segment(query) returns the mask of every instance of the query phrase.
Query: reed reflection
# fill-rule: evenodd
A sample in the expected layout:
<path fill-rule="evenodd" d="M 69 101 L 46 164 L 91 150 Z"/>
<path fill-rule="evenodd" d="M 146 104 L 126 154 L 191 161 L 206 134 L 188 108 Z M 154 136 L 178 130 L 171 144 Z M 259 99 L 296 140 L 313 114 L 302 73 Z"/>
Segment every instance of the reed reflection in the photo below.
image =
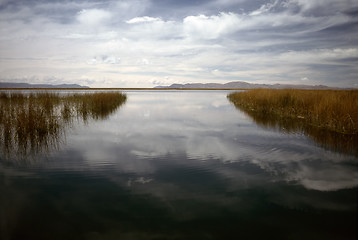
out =
<path fill-rule="evenodd" d="M 237 109 L 242 111 L 248 116 L 253 119 L 254 122 L 261 127 L 274 129 L 288 133 L 302 133 L 309 137 L 322 147 L 333 151 L 342 153 L 351 154 L 358 156 L 358 134 L 345 134 L 324 129 L 310 125 L 305 119 L 295 118 L 284 118 L 274 114 L 270 114 L 270 112 L 258 111 L 253 111 L 249 108 L 233 102 L 233 103 Z"/>
<path fill-rule="evenodd" d="M 71 127 L 74 121 L 87 123 L 90 119 L 97 120 L 105 119 L 111 114 L 115 112 L 126 100 L 126 95 L 118 92 L 103 92 L 78 94 L 68 94 L 62 95 L 58 93 L 41 92 L 25 94 L 26 93 L 4 92 L 0 94 L 0 142 L 2 155 L 7 159 L 14 158 L 22 158 L 30 156 L 35 156 L 39 154 L 47 153 L 58 148 L 64 136 L 66 128 Z"/>

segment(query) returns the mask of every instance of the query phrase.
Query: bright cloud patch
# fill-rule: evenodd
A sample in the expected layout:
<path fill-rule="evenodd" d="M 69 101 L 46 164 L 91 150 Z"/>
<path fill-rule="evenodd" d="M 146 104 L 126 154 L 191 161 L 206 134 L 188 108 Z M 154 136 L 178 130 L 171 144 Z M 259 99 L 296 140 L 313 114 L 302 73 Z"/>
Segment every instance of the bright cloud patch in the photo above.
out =
<path fill-rule="evenodd" d="M 125 22 L 127 23 L 132 24 L 139 23 L 152 22 L 163 21 L 159 18 L 155 18 L 146 16 L 142 17 L 139 17 L 133 18 L 127 21 Z"/>
<path fill-rule="evenodd" d="M 240 24 L 240 19 L 237 14 L 231 13 L 220 13 L 219 15 L 209 16 L 202 15 L 196 16 L 188 16 L 183 20 L 184 30 L 187 35 L 191 37 L 198 38 L 196 37 L 207 39 L 213 39 L 218 38 L 223 35 L 235 32 Z"/>
<path fill-rule="evenodd" d="M 78 12 L 77 17 L 77 19 L 80 23 L 88 25 L 98 25 L 107 21 L 111 18 L 111 13 L 107 11 L 99 9 L 85 9 Z"/>

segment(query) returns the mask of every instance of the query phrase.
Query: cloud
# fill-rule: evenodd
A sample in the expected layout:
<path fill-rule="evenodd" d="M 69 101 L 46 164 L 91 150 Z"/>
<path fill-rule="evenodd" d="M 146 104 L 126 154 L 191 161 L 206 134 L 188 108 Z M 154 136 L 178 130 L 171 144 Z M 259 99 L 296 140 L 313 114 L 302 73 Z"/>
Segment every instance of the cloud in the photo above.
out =
<path fill-rule="evenodd" d="M 119 57 L 110 56 L 108 57 L 107 57 L 102 61 L 106 64 L 116 64 L 120 63 L 120 59 Z"/>
<path fill-rule="evenodd" d="M 105 10 L 99 9 L 84 9 L 77 13 L 77 20 L 81 23 L 87 25 L 93 26 L 105 23 L 106 21 L 110 20 L 111 16 L 111 13 Z"/>
<path fill-rule="evenodd" d="M 103 56 L 98 56 L 94 57 L 87 61 L 87 64 L 91 65 L 104 64 L 119 64 L 121 60 L 119 57 L 113 56 L 109 56 L 101 55 Z"/>
<path fill-rule="evenodd" d="M 0 0 L 0 6 L 4 5 L 11 1 L 12 0 Z"/>
<path fill-rule="evenodd" d="M 115 74 L 123 74 L 120 79 L 127 79 L 129 85 L 140 81 L 150 88 L 154 79 L 165 83 L 164 76 L 169 76 L 171 81 L 204 82 L 243 80 L 251 82 L 281 82 L 294 83 L 309 75 L 307 83 L 322 84 L 328 83 L 337 86 L 352 87 L 358 73 L 353 67 L 357 46 L 356 24 L 357 18 L 351 11 L 358 7 L 358 3 L 347 0 L 338 1 L 328 0 L 331 5 L 321 1 L 288 0 L 262 1 L 231 0 L 221 1 L 172 1 L 124 0 L 122 1 L 82 1 L 78 2 L 64 1 L 60 4 L 52 1 L 19 1 L 13 2 L 3 1 L 0 10 L 0 59 L 2 68 L 0 75 L 1 79 L 20 78 L 24 76 L 41 76 L 43 71 L 50 75 L 59 74 L 58 78 L 71 81 L 85 75 L 93 79 L 112 79 L 113 83 L 123 84 Z M 147 58 L 149 65 L 137 64 Z M 339 79 L 336 83 L 326 79 Z M 72 69 L 71 74 L 65 69 Z M 333 64 L 335 68 L 327 68 Z"/>
<path fill-rule="evenodd" d="M 123 19 L 131 19 L 139 16 L 143 16 L 147 10 L 152 4 L 150 0 L 123 0 L 121 1 L 108 1 L 112 3 L 110 7 L 116 17 L 116 18 Z"/>
<path fill-rule="evenodd" d="M 238 28 L 240 24 L 240 19 L 237 14 L 231 13 L 220 13 L 219 15 L 211 16 L 200 15 L 198 16 L 189 16 L 183 19 L 183 26 L 185 35 L 191 38 L 196 38 L 213 39 L 218 38 L 226 34 L 234 33 Z"/>
<path fill-rule="evenodd" d="M 261 5 L 262 6 L 258 9 L 254 11 L 253 11 L 248 15 L 253 16 L 254 16 L 262 14 L 268 12 L 276 6 L 279 2 L 278 0 L 277 0 L 273 3 L 268 3 Z"/>
<path fill-rule="evenodd" d="M 348 0 L 318 0 L 314 1 L 306 0 L 291 0 L 283 3 L 288 7 L 291 7 L 298 6 L 302 12 L 302 13 L 307 14 L 312 14 L 316 16 L 328 16 L 340 14 L 345 11 L 353 8 L 358 6 L 358 4 L 356 1 Z"/>
<path fill-rule="evenodd" d="M 163 39 L 163 40 L 167 40 L 178 37 L 182 33 L 178 22 L 170 21 L 165 21 L 160 18 L 157 18 L 145 16 L 146 17 L 139 17 L 135 18 L 125 21 L 127 23 L 125 35 L 127 39 L 132 39 L 136 44 L 138 40 L 141 40 L 145 45 L 149 39 L 153 39 L 156 41 Z M 158 44 L 154 42 L 153 44 Z M 154 50 L 152 47 L 152 51 Z"/>
<path fill-rule="evenodd" d="M 129 20 L 126 21 L 126 23 L 133 24 L 138 23 L 153 22 L 162 21 L 161 18 L 156 18 L 145 16 L 143 17 L 139 17 L 133 18 Z"/>
<path fill-rule="evenodd" d="M 351 48 L 345 49 L 337 48 L 335 49 L 319 49 L 311 51 L 292 51 L 281 54 L 280 57 L 282 61 L 286 61 L 290 63 L 294 63 L 299 64 L 297 63 L 316 64 L 331 64 L 335 63 L 336 64 L 340 62 L 341 60 L 355 58 L 358 54 L 358 48 Z M 345 62 L 341 64 L 346 64 Z"/>
<path fill-rule="evenodd" d="M 148 65 L 150 63 L 148 59 L 144 58 L 141 60 L 141 64 L 146 65 Z"/>

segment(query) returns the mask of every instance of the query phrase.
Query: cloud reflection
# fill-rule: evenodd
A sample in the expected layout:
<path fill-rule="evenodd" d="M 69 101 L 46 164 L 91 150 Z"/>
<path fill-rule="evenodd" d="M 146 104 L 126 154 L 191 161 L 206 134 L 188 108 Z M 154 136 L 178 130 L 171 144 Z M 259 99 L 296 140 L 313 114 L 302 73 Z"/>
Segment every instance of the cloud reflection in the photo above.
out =
<path fill-rule="evenodd" d="M 250 238 L 259 229 L 268 229 L 274 234 L 281 234 L 282 230 L 290 229 L 279 236 L 288 236 L 292 232 L 299 232 L 303 236 L 312 236 L 312 231 L 319 236 L 333 232 L 333 240 L 343 232 L 350 235 L 354 224 L 347 224 L 347 217 L 355 216 L 356 210 L 357 165 L 355 157 L 336 153 L 318 147 L 303 135 L 297 134 L 290 135 L 260 128 L 242 113 L 235 110 L 226 99 L 227 92 L 165 92 L 127 92 L 128 100 L 120 111 L 101 121 L 92 121 L 82 129 L 82 124 L 66 136 L 66 146 L 31 168 L 6 166 L 6 162 L 0 161 L 0 174 L 4 176 L 4 184 L 0 184 L 2 206 L 7 206 L 2 217 L 6 224 L 1 224 L 5 236 L 17 236 L 17 229 L 29 229 L 30 234 L 44 236 L 53 234 L 52 230 L 61 226 L 61 231 L 76 237 L 152 238 L 156 237 L 185 239 L 189 236 L 198 239 L 211 237 L 216 239 L 234 233 L 241 234 L 242 229 L 247 230 L 243 238 Z M 266 232 L 256 234 L 253 238 L 261 239 Z M 33 219 L 34 213 L 39 217 L 39 222 L 26 220 Z M 337 222 L 342 224 L 343 228 L 336 229 Z M 80 222 L 81 228 L 72 228 Z"/>
<path fill-rule="evenodd" d="M 212 174 L 217 175 L 235 184 L 236 178 L 232 172 L 228 175 L 222 170 L 235 166 L 239 163 L 257 166 L 266 181 L 282 181 L 292 184 L 298 184 L 310 189 L 321 191 L 335 191 L 341 189 L 358 187 L 358 179 L 355 163 L 357 159 L 353 156 L 340 154 L 318 147 L 303 135 L 299 134 L 286 134 L 260 128 L 253 124 L 250 119 L 242 113 L 236 111 L 225 98 L 226 92 L 159 92 L 128 92 L 130 100 L 120 114 L 113 116 L 110 121 L 100 122 L 70 140 L 71 145 L 80 151 L 89 166 L 111 165 L 116 171 L 144 176 L 148 175 L 152 177 L 164 166 L 183 166 L 189 169 L 197 169 L 201 171 L 208 169 L 213 162 L 220 162 L 221 169 L 212 170 Z M 240 175 L 247 169 L 232 168 Z M 247 180 L 249 184 L 256 181 L 250 176 Z M 103 143 L 98 145 L 98 139 Z"/>

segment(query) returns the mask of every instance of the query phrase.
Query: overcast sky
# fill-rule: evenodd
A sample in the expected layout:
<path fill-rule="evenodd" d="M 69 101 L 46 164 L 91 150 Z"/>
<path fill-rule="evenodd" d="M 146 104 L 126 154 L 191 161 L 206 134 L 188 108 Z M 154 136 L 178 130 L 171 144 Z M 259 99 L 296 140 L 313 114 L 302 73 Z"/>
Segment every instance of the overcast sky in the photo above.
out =
<path fill-rule="evenodd" d="M 62 0 L 0 0 L 0 81 L 5 82 L 50 83 L 50 84 L 73 83 L 95 87 L 150 87 L 175 83 L 246 81 L 252 83 L 322 84 L 339 87 L 358 87 L 358 0 L 176 0 L 82 0 L 78 1 Z"/>

